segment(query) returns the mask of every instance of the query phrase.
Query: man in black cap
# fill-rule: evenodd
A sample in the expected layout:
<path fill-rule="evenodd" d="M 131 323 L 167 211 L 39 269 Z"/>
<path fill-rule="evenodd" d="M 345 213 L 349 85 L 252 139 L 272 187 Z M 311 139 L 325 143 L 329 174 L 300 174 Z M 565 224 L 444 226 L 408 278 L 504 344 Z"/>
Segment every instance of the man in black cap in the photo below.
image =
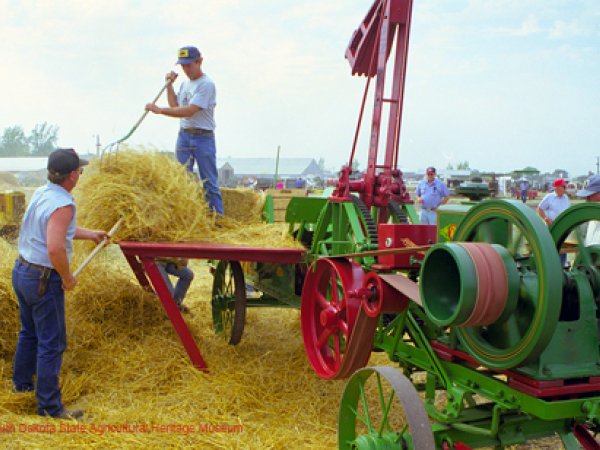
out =
<path fill-rule="evenodd" d="M 216 105 L 216 90 L 214 82 L 202 70 L 202 56 L 198 48 L 191 46 L 179 48 L 177 64 L 180 64 L 188 79 L 182 83 L 177 95 L 171 83 L 167 85 L 168 107 L 159 107 L 151 102 L 145 106 L 147 111 L 180 119 L 180 129 L 177 140 L 176 149 L 176 154 L 180 163 L 185 164 L 189 171 L 193 171 L 194 159 L 197 163 L 200 176 L 203 183 L 205 196 L 210 208 L 219 214 L 223 214 L 223 203 L 217 180 L 218 174 L 216 163 L 216 148 L 214 132 L 216 126 L 214 118 L 214 109 Z M 172 71 L 166 75 L 166 80 L 174 82 L 177 77 L 176 73 Z"/>
<path fill-rule="evenodd" d="M 76 227 L 74 200 L 70 193 L 77 183 L 87 161 L 80 159 L 74 149 L 57 149 L 48 156 L 48 183 L 35 191 L 24 214 L 18 241 L 19 256 L 12 271 L 13 287 L 19 302 L 19 311 L 21 326 L 14 360 L 13 381 L 14 392 L 26 392 L 34 390 L 34 376 L 36 377 L 35 386 L 39 414 L 60 418 L 79 418 L 84 413 L 80 410 L 69 411 L 62 405 L 59 377 L 63 353 L 66 347 L 66 335 L 64 297 L 64 290 L 72 290 L 77 282 L 69 267 L 73 239 L 87 239 L 98 243 L 109 236 L 103 231 Z"/>

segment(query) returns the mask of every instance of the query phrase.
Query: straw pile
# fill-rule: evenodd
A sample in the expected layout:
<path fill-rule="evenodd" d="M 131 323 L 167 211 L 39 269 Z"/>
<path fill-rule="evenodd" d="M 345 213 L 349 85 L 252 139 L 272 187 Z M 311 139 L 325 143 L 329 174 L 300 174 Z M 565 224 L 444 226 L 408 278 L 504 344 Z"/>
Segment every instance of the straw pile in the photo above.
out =
<path fill-rule="evenodd" d="M 14 189 L 14 188 L 19 186 L 20 184 L 18 180 L 14 174 L 7 172 L 0 172 L 0 189 Z"/>
<path fill-rule="evenodd" d="M 245 201 L 228 208 L 229 212 L 236 211 L 238 219 L 227 216 L 217 219 L 205 202 L 201 184 L 176 161 L 165 155 L 154 153 L 144 153 L 127 150 L 100 161 L 96 160 L 91 162 L 75 191 L 78 208 L 78 224 L 85 227 L 108 230 L 122 217 L 126 219 L 118 234 L 118 239 L 137 241 L 210 241 L 232 244 L 244 244 L 259 247 L 296 247 L 300 246 L 288 234 L 285 227 L 260 223 L 254 218 L 250 224 L 245 217 L 255 217 L 258 200 Z M 244 207 L 250 208 L 246 213 Z M 248 195 L 242 194 L 246 200 Z"/>
<path fill-rule="evenodd" d="M 67 429 L 67 423 L 74 427 L 76 423 L 42 418 L 36 415 L 36 402 L 33 394 L 11 394 L 10 389 L 12 356 L 0 358 L 0 424 L 14 424 L 16 432 L 0 433 L 0 448 L 77 448 L 93 446 L 97 448 L 302 448 L 333 448 L 336 441 L 337 409 L 343 382 L 329 382 L 318 379 L 313 373 L 305 358 L 299 324 L 299 311 L 286 309 L 250 310 L 242 343 L 235 347 L 230 347 L 222 337 L 214 335 L 211 329 L 210 294 L 212 280 L 205 262 L 191 261 L 196 276 L 185 302 L 193 311 L 184 317 L 210 368 L 210 374 L 200 372 L 192 366 L 158 299 L 139 287 L 118 248 L 109 248 L 80 275 L 77 289 L 66 294 L 68 348 L 65 354 L 61 378 L 63 400 L 66 405 L 84 408 L 86 415 L 77 428 Z M 3 271 L 13 264 L 3 252 L 0 262 Z"/>
<path fill-rule="evenodd" d="M 18 255 L 15 247 L 0 237 L 0 254 L 6 263 L 0 264 L 0 358 L 12 358 L 15 349 L 17 334 L 19 330 L 18 307 L 18 303 L 12 287 L 12 274 L 11 274 L 13 263 Z"/>

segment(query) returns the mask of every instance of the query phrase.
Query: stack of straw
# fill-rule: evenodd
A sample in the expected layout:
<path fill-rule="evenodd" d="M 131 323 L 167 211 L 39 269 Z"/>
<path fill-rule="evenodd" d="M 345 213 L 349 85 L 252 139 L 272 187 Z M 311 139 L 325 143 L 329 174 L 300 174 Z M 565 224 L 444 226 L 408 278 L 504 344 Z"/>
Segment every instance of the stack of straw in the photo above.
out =
<path fill-rule="evenodd" d="M 210 241 L 231 244 L 244 244 L 257 247 L 299 247 L 298 243 L 289 236 L 285 227 L 260 223 L 256 218 L 256 209 L 261 200 L 246 201 L 251 197 L 245 194 L 245 200 L 236 207 L 228 207 L 240 221 L 228 216 L 218 217 L 208 208 L 200 183 L 176 161 L 163 154 L 129 151 L 120 152 L 104 159 L 92 161 L 75 190 L 76 201 L 78 208 L 78 224 L 85 227 L 108 230 L 121 217 L 126 218 L 116 237 L 121 240 L 144 241 Z M 246 205 L 250 212 L 243 212 Z M 252 223 L 246 219 L 252 216 Z"/>

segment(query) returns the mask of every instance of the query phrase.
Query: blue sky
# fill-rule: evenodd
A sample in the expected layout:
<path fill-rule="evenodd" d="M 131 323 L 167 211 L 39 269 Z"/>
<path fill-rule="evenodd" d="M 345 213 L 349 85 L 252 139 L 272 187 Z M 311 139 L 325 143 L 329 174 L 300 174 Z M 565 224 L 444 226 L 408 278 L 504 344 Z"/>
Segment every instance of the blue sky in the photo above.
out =
<path fill-rule="evenodd" d="M 204 52 L 204 70 L 216 81 L 218 96 L 216 115 L 218 155 L 225 157 L 273 156 L 279 144 L 284 156 L 325 158 L 328 167 L 337 168 L 348 159 L 365 79 L 352 77 L 344 55 L 349 38 L 372 4 L 369 0 L 261 0 L 147 1 L 107 0 L 103 2 L 0 0 L 0 57 L 3 64 L 0 80 L 5 89 L 0 114 L 0 129 L 19 124 L 28 132 L 35 124 L 45 121 L 59 126 L 59 144 L 83 151 L 93 150 L 97 133 L 105 145 L 125 135 L 142 113 L 144 104 L 152 99 L 163 85 L 163 75 L 173 68 L 178 46 L 195 44 Z M 600 2 L 595 0 L 414 0 L 414 7 L 399 162 L 406 170 L 420 170 L 432 164 L 442 168 L 463 161 L 480 170 L 507 171 L 529 165 L 547 172 L 559 168 L 578 176 L 594 169 L 600 147 Z M 177 120 L 149 115 L 129 142 L 172 150 L 178 126 Z M 364 165 L 367 153 L 366 140 L 361 138 L 356 159 Z"/>

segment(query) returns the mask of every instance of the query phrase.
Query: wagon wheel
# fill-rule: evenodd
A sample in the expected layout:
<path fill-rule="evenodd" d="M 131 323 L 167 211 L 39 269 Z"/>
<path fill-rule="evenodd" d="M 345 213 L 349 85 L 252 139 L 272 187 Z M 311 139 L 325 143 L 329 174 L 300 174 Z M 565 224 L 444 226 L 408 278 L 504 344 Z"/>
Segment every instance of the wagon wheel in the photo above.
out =
<path fill-rule="evenodd" d="M 216 334 L 223 334 L 224 338 L 229 338 L 229 345 L 235 345 L 240 342 L 243 332 L 245 323 L 247 298 L 243 272 L 240 263 L 236 261 L 220 261 L 215 269 L 214 274 L 211 304 L 212 308 L 212 316 L 213 328 Z"/>
<path fill-rule="evenodd" d="M 457 227 L 454 237 L 455 241 L 483 242 L 502 245 L 508 249 L 513 258 L 520 273 L 521 283 L 516 302 L 494 323 L 489 325 L 458 327 L 457 333 L 462 343 L 479 362 L 488 367 L 498 369 L 508 369 L 535 359 L 546 347 L 553 335 L 560 313 L 562 297 L 562 272 L 557 251 L 548 229 L 531 208 L 517 201 L 487 200 L 472 208 Z"/>
<path fill-rule="evenodd" d="M 596 242 L 586 246 L 585 232 L 586 234 L 591 226 L 600 226 L 600 224 L 594 223 L 600 221 L 600 204 L 596 203 L 583 203 L 574 206 L 566 210 L 558 216 L 552 224 L 549 229 L 555 243 L 556 247 L 559 251 L 564 247 L 566 248 L 565 242 L 574 234 L 575 239 L 574 258 L 571 267 L 571 271 L 579 271 L 585 273 L 590 281 L 595 296 L 600 295 L 600 246 L 600 242 Z"/>
<path fill-rule="evenodd" d="M 420 397 L 410 380 L 394 367 L 369 367 L 357 371 L 348 381 L 344 390 L 340 406 L 338 428 L 338 448 L 363 450 L 395 448 L 402 449 L 436 449 L 431 424 Z"/>
<path fill-rule="evenodd" d="M 365 273 L 356 262 L 343 259 L 331 259 L 323 258 L 314 263 L 307 274 L 303 288 L 301 306 L 301 323 L 305 349 L 308 359 L 318 376 L 327 379 L 339 379 L 348 377 L 357 369 L 366 366 L 371 352 L 373 338 L 378 319 L 369 317 L 361 310 L 361 300 L 348 296 L 349 292 L 361 288 Z"/>

